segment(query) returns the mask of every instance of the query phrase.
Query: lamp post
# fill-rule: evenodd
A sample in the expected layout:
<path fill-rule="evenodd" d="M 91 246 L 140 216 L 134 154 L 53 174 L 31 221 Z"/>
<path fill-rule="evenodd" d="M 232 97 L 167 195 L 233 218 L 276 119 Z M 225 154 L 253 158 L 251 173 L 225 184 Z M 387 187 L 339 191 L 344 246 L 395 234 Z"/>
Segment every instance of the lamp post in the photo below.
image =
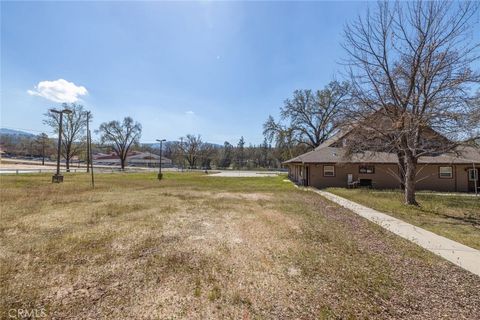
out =
<path fill-rule="evenodd" d="M 156 139 L 157 142 L 160 142 L 160 147 L 159 145 L 160 150 L 159 167 L 158 180 L 161 180 L 163 176 L 161 171 L 162 161 L 162 143 L 167 140 L 165 139 L 160 139 L 162 140 Z"/>
<path fill-rule="evenodd" d="M 62 132 L 63 118 L 63 114 L 70 114 L 73 112 L 70 110 L 65 108 L 65 109 L 60 111 L 53 109 L 51 109 L 48 111 L 59 114 L 59 125 L 57 153 L 57 163 L 56 174 L 52 176 L 52 183 L 59 183 L 63 182 L 63 177 L 60 173 L 60 167 L 61 145 L 61 138 Z"/>

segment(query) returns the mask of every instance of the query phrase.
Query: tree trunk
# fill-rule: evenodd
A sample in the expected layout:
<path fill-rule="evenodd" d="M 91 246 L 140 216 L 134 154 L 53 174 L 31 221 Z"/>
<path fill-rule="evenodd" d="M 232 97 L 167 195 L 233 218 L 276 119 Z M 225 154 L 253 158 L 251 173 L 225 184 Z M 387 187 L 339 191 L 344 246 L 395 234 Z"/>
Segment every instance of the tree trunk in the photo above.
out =
<path fill-rule="evenodd" d="M 398 161 L 399 169 L 400 186 L 401 190 L 405 190 L 405 175 L 406 171 L 405 158 L 402 152 L 397 152 Z"/>
<path fill-rule="evenodd" d="M 66 171 L 69 172 L 70 172 L 70 158 L 68 154 L 67 155 L 65 158 L 66 162 Z"/>
<path fill-rule="evenodd" d="M 418 204 L 415 197 L 416 171 L 417 159 L 410 155 L 405 155 L 405 170 L 404 185 L 405 187 L 404 192 L 405 204 L 418 206 Z"/>
<path fill-rule="evenodd" d="M 189 156 L 187 159 L 187 161 L 191 169 L 193 169 L 195 166 L 196 159 L 192 157 Z"/>
<path fill-rule="evenodd" d="M 121 161 L 121 170 L 124 171 L 125 167 L 125 165 L 126 159 L 122 158 L 120 159 Z"/>

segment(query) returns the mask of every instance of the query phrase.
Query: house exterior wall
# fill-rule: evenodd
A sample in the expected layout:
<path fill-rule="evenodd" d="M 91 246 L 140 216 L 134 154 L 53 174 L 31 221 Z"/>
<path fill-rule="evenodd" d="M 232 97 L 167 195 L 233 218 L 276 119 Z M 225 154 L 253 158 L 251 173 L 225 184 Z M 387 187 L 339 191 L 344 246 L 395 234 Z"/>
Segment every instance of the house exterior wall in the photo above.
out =
<path fill-rule="evenodd" d="M 352 174 L 354 181 L 362 179 L 371 179 L 375 188 L 390 189 L 398 188 L 400 184 L 398 180 L 395 176 L 398 172 L 398 168 L 396 165 L 386 164 L 375 164 L 375 172 L 370 174 L 359 173 L 359 164 L 314 164 L 310 166 L 310 185 L 318 188 L 335 187 L 347 187 L 348 174 Z M 335 177 L 324 177 L 323 170 L 325 165 L 335 165 Z"/>
<path fill-rule="evenodd" d="M 400 188 L 400 183 L 398 179 L 395 175 L 399 172 L 398 166 L 394 164 L 373 164 L 376 172 L 369 174 L 359 173 L 359 164 L 344 164 L 320 163 L 318 164 L 289 164 L 289 176 L 291 180 L 298 184 L 303 184 L 305 179 L 306 167 L 308 167 L 308 185 L 318 188 L 337 187 L 347 187 L 348 174 L 353 174 L 353 181 L 364 179 L 371 179 L 373 183 L 373 188 L 384 189 L 395 189 Z M 425 165 L 419 164 L 417 170 L 416 189 L 449 192 L 466 192 L 470 191 L 469 186 L 467 170 L 472 168 L 472 165 L 431 164 Z M 453 174 L 452 178 L 441 178 L 439 175 L 439 167 L 444 167 L 451 166 Z M 325 177 L 323 173 L 323 167 L 327 165 L 335 165 L 335 176 L 331 177 Z"/>
<path fill-rule="evenodd" d="M 303 165 L 293 164 L 291 165 L 289 165 L 288 170 L 289 168 L 289 172 L 288 172 L 290 180 L 291 180 L 295 183 L 301 185 L 305 184 L 304 183 L 303 178 L 304 180 L 304 172 L 305 168 Z"/>
<path fill-rule="evenodd" d="M 470 169 L 474 169 L 473 165 L 456 165 L 455 168 L 456 175 L 457 179 L 456 178 L 457 191 L 460 192 L 470 192 L 474 191 L 473 186 L 474 188 L 474 183 L 470 181 L 470 190 L 469 187 L 468 175 L 467 170 Z M 480 164 L 476 164 L 475 167 L 477 170 L 477 172 L 480 172 Z M 477 181 L 477 187 L 480 187 L 480 182 Z"/>
<path fill-rule="evenodd" d="M 434 191 L 457 192 L 469 192 L 468 176 L 467 171 L 473 165 L 464 165 L 436 164 L 434 165 L 419 165 L 417 172 L 417 181 L 416 185 L 418 190 L 430 190 Z M 439 167 L 451 166 L 453 174 L 452 178 L 439 178 Z"/>
<path fill-rule="evenodd" d="M 452 164 L 452 169 L 453 173 L 452 178 L 439 178 L 439 166 L 451 166 L 449 165 L 418 165 L 417 171 L 416 182 L 416 186 L 417 190 L 424 190 L 447 191 L 456 191 L 455 181 L 458 179 L 458 174 Z"/>

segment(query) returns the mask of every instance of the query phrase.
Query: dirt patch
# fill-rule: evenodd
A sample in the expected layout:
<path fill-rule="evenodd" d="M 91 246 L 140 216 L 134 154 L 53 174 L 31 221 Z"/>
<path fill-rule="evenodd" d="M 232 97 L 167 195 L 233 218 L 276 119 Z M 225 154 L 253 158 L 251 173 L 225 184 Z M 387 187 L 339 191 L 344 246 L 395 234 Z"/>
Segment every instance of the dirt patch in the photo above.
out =
<path fill-rule="evenodd" d="M 224 192 L 220 193 L 212 194 L 213 198 L 218 199 L 238 199 L 252 201 L 265 200 L 269 200 L 273 199 L 271 194 L 261 193 L 229 193 Z"/>
<path fill-rule="evenodd" d="M 0 198 L 1 209 L 6 218 L 0 228 L 0 240 L 2 244 L 0 281 L 2 292 L 0 303 L 2 315 L 11 308 L 46 306 L 50 318 L 97 319 L 149 319 L 166 318 L 189 319 L 252 319 L 256 318 L 279 319 L 349 318 L 414 319 L 463 318 L 474 320 L 480 311 L 480 279 L 436 257 L 314 194 L 302 192 L 294 188 L 284 189 L 287 184 L 281 181 L 266 188 L 263 182 L 246 184 L 238 179 L 225 178 L 220 191 L 217 185 L 209 187 L 202 176 L 167 178 L 159 184 L 155 177 L 144 175 L 111 175 L 99 178 L 97 190 L 80 189 L 83 176 L 69 176 L 73 183 L 55 187 L 36 179 L 31 183 L 23 177 L 10 177 L 0 185 L 10 196 Z"/>

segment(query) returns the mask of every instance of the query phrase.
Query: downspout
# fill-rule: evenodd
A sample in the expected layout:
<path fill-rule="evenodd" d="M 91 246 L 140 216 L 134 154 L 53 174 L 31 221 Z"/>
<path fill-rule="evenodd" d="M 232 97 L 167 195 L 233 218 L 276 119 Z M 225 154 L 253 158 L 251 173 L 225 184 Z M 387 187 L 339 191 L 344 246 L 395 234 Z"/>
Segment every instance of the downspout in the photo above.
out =
<path fill-rule="evenodd" d="M 453 165 L 454 169 L 454 185 L 455 183 L 454 187 L 455 187 L 454 189 L 456 193 L 457 191 L 457 169 L 456 165 Z"/>
<path fill-rule="evenodd" d="M 309 178 L 307 174 L 307 171 L 309 175 L 309 170 L 307 170 L 307 166 L 306 166 L 305 162 L 302 161 L 302 162 L 304 169 L 304 182 L 303 184 L 304 186 L 308 186 Z"/>
<path fill-rule="evenodd" d="M 305 178 L 306 171 L 305 164 L 302 160 L 302 186 L 306 186 L 306 176 Z"/>
<path fill-rule="evenodd" d="M 478 196 L 478 191 L 477 182 L 479 174 L 478 173 L 475 168 L 475 163 L 476 162 L 472 161 L 473 170 L 474 178 L 474 183 L 475 195 Z"/>

